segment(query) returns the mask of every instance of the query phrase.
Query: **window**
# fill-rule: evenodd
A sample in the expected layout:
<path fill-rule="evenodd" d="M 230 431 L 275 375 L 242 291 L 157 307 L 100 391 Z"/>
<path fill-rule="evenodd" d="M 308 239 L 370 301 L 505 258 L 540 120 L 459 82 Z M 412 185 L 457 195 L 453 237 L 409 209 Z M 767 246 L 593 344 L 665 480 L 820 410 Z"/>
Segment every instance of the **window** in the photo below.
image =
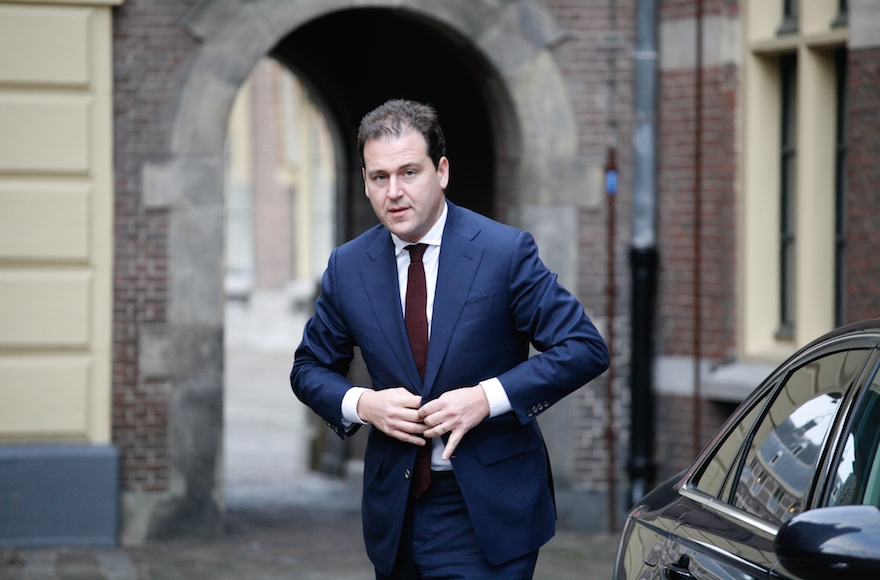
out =
<path fill-rule="evenodd" d="M 880 444 L 880 373 L 876 373 L 862 395 L 854 414 L 836 470 L 836 475 L 829 489 L 826 504 L 831 506 L 840 505 L 871 504 L 880 507 Z"/>
<path fill-rule="evenodd" d="M 794 309 L 795 301 L 796 260 L 795 249 L 796 238 L 797 182 L 797 63 L 795 55 L 785 55 L 780 59 L 781 99 L 781 137 L 780 156 L 781 160 L 780 213 L 779 239 L 780 243 L 780 313 L 779 328 L 777 334 L 780 338 L 790 339 L 794 336 L 795 313 Z"/>
<path fill-rule="evenodd" d="M 779 35 L 795 33 L 798 31 L 798 9 L 799 0 L 783 0 L 783 20 L 777 32 Z"/>
<path fill-rule="evenodd" d="M 847 53 L 846 49 L 838 49 L 835 54 L 836 84 L 837 101 L 836 106 L 836 132 L 835 189 L 835 293 L 834 301 L 835 322 L 838 327 L 846 323 L 846 305 L 845 301 L 846 287 L 845 265 L 846 261 L 846 232 L 845 228 L 846 206 L 846 129 L 845 125 Z"/>
<path fill-rule="evenodd" d="M 838 11 L 837 16 L 831 24 L 832 28 L 846 27 L 848 20 L 848 0 L 838 0 Z"/>
<path fill-rule="evenodd" d="M 742 228 L 737 247 L 743 248 L 737 268 L 741 293 L 739 357 L 782 362 L 799 347 L 844 321 L 845 253 L 842 207 L 845 201 L 845 57 L 841 55 L 848 42 L 847 26 L 831 27 L 846 6 L 835 0 L 788 2 L 781 0 L 745 0 L 744 35 L 746 44 L 741 91 L 743 117 L 742 176 L 739 204 Z M 784 14 L 794 24 L 780 34 Z"/>
<path fill-rule="evenodd" d="M 769 395 L 769 392 L 756 402 L 753 406 L 730 431 L 723 442 L 716 450 L 712 456 L 708 458 L 702 471 L 694 481 L 695 488 L 713 497 L 719 497 L 723 484 L 729 477 L 730 469 L 734 464 L 743 442 L 759 414 L 765 405 Z"/>
<path fill-rule="evenodd" d="M 796 514 L 800 512 L 810 486 L 812 474 L 823 450 L 826 437 L 837 413 L 840 402 L 866 358 L 867 350 L 854 350 L 831 354 L 807 363 L 791 373 L 755 429 L 734 490 L 733 505 L 776 525 L 780 525 Z"/>

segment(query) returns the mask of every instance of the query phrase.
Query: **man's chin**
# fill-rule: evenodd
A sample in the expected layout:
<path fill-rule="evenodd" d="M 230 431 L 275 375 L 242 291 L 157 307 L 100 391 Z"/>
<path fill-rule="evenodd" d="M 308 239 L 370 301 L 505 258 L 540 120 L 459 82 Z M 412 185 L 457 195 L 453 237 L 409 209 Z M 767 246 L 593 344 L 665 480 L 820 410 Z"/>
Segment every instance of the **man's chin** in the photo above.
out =
<path fill-rule="evenodd" d="M 411 241 L 414 234 L 410 225 L 407 221 L 396 222 L 392 220 L 390 223 L 385 224 L 387 229 L 396 236 L 405 241 Z"/>

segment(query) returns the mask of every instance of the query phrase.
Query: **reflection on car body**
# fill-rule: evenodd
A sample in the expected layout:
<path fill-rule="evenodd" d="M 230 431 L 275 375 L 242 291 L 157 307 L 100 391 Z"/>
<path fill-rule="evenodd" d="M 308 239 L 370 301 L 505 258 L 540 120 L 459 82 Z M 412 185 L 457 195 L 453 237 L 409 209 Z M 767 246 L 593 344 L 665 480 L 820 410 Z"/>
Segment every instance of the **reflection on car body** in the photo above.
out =
<path fill-rule="evenodd" d="M 823 336 L 799 351 L 769 376 L 735 412 L 689 469 L 652 491 L 630 512 L 620 542 L 614 576 L 616 580 L 655 579 L 810 579 L 880 577 L 880 391 L 880 319 L 847 326 Z"/>

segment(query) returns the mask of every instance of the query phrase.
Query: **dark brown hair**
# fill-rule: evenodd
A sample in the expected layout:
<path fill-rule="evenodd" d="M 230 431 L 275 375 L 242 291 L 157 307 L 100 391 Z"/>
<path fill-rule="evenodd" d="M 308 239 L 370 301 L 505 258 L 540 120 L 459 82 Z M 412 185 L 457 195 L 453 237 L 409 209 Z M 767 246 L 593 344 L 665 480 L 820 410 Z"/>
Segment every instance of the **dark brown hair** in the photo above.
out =
<path fill-rule="evenodd" d="M 444 135 L 439 123 L 436 111 L 432 106 L 409 100 L 396 99 L 387 101 L 363 117 L 361 121 L 358 133 L 358 149 L 362 167 L 364 166 L 364 146 L 367 141 L 384 138 L 399 138 L 409 129 L 413 129 L 419 132 L 425 139 L 427 146 L 427 154 L 431 159 L 436 170 L 441 158 L 446 155 L 446 144 Z"/>

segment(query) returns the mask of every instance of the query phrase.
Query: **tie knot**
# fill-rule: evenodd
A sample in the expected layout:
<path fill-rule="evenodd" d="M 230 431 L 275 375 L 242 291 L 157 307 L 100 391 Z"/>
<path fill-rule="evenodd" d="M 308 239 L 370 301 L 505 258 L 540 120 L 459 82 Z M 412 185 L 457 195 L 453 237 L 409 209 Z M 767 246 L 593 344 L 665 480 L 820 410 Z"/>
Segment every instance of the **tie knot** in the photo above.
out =
<path fill-rule="evenodd" d="M 412 244 L 405 247 L 410 253 L 411 262 L 415 263 L 417 262 L 421 262 L 424 253 L 428 246 L 429 245 L 422 243 L 417 244 Z"/>

